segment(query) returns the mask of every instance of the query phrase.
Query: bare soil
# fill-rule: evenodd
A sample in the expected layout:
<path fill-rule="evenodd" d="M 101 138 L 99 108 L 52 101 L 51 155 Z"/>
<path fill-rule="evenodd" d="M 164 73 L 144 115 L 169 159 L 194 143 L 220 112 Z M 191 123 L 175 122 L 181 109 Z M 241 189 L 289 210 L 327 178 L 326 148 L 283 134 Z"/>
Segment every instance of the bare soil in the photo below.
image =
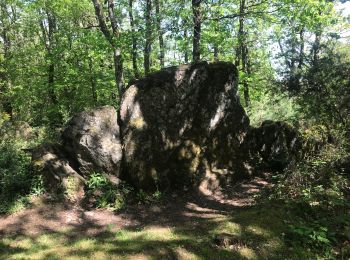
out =
<path fill-rule="evenodd" d="M 192 192 L 186 192 L 169 195 L 160 203 L 128 205 L 125 209 L 118 212 L 114 212 L 103 209 L 85 209 L 79 206 L 72 204 L 52 202 L 46 197 L 42 197 L 35 199 L 30 207 L 15 214 L 7 216 L 0 216 L 0 238 L 9 237 L 15 237 L 20 235 L 34 237 L 45 233 L 58 232 L 68 229 L 71 237 L 96 236 L 102 235 L 108 231 L 129 228 L 136 229 L 145 227 L 149 225 L 155 225 L 165 227 L 187 226 L 195 229 L 202 219 L 209 219 L 224 215 L 232 214 L 232 212 L 244 209 L 255 204 L 255 195 L 259 194 L 265 186 L 271 185 L 263 178 L 257 177 L 251 180 L 242 182 L 224 191 L 220 191 L 213 194 L 208 191 Z"/>

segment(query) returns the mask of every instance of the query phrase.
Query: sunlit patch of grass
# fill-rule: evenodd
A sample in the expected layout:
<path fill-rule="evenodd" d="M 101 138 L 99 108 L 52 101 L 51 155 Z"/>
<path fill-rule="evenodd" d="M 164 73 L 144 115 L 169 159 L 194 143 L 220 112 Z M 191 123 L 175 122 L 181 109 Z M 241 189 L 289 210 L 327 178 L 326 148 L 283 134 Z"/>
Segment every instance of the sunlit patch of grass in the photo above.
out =
<path fill-rule="evenodd" d="M 247 247 L 243 247 L 238 249 L 237 248 L 238 253 L 243 257 L 241 258 L 250 259 L 248 260 L 253 259 L 259 259 L 257 255 L 256 254 L 253 249 Z"/>
<path fill-rule="evenodd" d="M 107 227 L 107 231 L 101 235 L 93 237 L 82 236 L 73 228 L 50 234 L 43 234 L 33 238 L 20 236 L 0 239 L 0 259 L 89 259 L 93 258 L 101 259 L 220 259 L 296 259 L 309 254 L 301 249 L 295 248 L 291 249 L 284 243 L 283 234 L 285 230 L 284 219 L 291 217 L 284 208 L 273 205 L 264 205 L 242 210 L 240 210 L 229 215 L 221 215 L 208 219 L 200 219 L 197 226 L 185 225 L 175 225 L 171 227 L 161 226 L 147 226 L 137 229 L 121 229 L 117 231 L 113 231 Z M 217 246 L 213 241 L 214 236 L 224 233 L 231 234 L 238 240 L 228 247 Z"/>

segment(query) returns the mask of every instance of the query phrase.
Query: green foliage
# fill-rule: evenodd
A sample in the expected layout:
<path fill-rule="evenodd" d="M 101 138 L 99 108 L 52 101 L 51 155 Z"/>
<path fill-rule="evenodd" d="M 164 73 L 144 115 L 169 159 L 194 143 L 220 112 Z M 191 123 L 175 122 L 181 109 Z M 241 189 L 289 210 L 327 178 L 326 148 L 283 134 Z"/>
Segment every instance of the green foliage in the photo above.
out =
<path fill-rule="evenodd" d="M 161 192 L 158 190 L 151 194 L 146 192 L 141 189 L 141 190 L 138 191 L 136 195 L 136 201 L 141 204 L 149 204 L 158 202 L 162 200 L 163 196 L 162 192 Z"/>
<path fill-rule="evenodd" d="M 29 201 L 29 196 L 42 194 L 44 192 L 42 184 L 42 179 L 38 176 L 33 175 L 30 165 L 30 156 L 22 150 L 25 145 L 23 141 L 21 142 L 8 140 L 0 142 L 0 201 L 2 201 L 0 208 L 0 213 L 12 213 L 26 206 Z"/>
<path fill-rule="evenodd" d="M 296 122 L 301 117 L 299 110 L 300 108 L 295 99 L 284 94 L 273 94 L 270 92 L 262 92 L 260 96 L 255 99 L 251 101 L 251 107 L 247 108 L 247 112 L 249 116 L 251 124 L 254 126 L 260 125 L 263 121 L 267 120 L 280 121 L 284 121 L 292 123 Z"/>
<path fill-rule="evenodd" d="M 272 199 L 282 200 L 288 205 L 289 209 L 295 216 L 286 222 L 289 230 L 285 237 L 288 243 L 294 246 L 301 246 L 309 248 L 314 252 L 320 256 L 333 256 L 339 253 L 344 243 L 349 239 L 350 217 L 350 202 L 349 204 L 350 181 L 346 174 L 340 170 L 335 166 L 335 162 L 347 154 L 345 150 L 335 145 L 326 145 L 319 154 L 308 158 L 282 175 L 275 176 L 276 185 L 271 195 Z"/>
<path fill-rule="evenodd" d="M 92 173 L 89 178 L 87 182 L 87 193 L 86 195 L 88 200 L 92 200 L 94 202 L 94 206 L 98 208 L 105 208 L 113 210 L 118 210 L 124 207 L 128 196 L 132 190 L 131 187 L 123 183 L 117 185 L 113 183 L 109 180 L 105 174 L 99 173 Z"/>

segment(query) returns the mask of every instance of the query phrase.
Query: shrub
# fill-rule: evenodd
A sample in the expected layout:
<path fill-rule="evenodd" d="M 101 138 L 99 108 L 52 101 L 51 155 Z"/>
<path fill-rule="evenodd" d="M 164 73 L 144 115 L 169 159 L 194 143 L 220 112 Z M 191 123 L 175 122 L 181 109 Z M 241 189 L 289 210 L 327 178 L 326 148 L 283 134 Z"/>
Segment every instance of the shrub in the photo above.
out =
<path fill-rule="evenodd" d="M 288 243 L 309 248 L 324 257 L 338 254 L 342 251 L 342 247 L 350 238 L 350 205 L 349 201 L 350 189 L 350 182 L 347 174 L 335 166 L 335 162 L 347 155 L 346 150 L 342 149 L 341 146 L 328 144 L 322 148 L 319 154 L 308 158 L 304 161 L 290 169 L 283 175 L 274 176 L 276 184 L 270 198 L 283 201 L 293 213 L 291 218 L 286 222 L 289 231 L 285 237 Z"/>
<path fill-rule="evenodd" d="M 38 176 L 34 176 L 31 170 L 31 160 L 29 155 L 22 150 L 25 145 L 23 142 L 10 140 L 3 140 L 0 143 L 0 200 L 2 201 L 0 209 L 0 213 L 10 213 L 24 207 L 28 202 L 28 196 L 35 194 L 35 195 L 43 193 L 42 179 Z"/>
<path fill-rule="evenodd" d="M 284 94 L 273 94 L 267 91 L 260 94 L 258 98 L 251 101 L 251 106 L 247 110 L 250 119 L 251 125 L 256 126 L 260 125 L 263 121 L 267 120 L 278 121 L 283 121 L 293 123 L 298 120 L 300 116 L 299 111 L 299 106 L 298 106 L 295 98 L 292 98 Z"/>
<path fill-rule="evenodd" d="M 87 190 L 86 195 L 86 199 L 92 202 L 94 207 L 101 208 L 105 208 L 113 210 L 118 210 L 124 207 L 127 198 L 129 194 L 132 190 L 132 188 L 124 183 L 114 184 L 108 179 L 106 174 L 100 173 L 92 173 L 88 179 L 86 188 Z"/>

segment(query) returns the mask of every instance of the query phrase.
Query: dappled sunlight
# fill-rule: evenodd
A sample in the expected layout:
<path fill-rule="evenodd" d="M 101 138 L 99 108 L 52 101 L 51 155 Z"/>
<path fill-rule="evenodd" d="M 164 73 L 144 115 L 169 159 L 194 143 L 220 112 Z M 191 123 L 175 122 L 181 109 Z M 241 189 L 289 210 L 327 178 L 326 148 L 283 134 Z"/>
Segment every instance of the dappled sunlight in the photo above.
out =
<path fill-rule="evenodd" d="M 0 233 L 3 238 L 0 242 L 0 259 L 14 259 L 30 257 L 34 259 L 59 258 L 79 259 L 77 258 L 111 258 L 146 259 L 150 258 L 161 259 L 256 259 L 287 255 L 291 254 L 280 237 L 284 229 L 283 219 L 287 218 L 281 206 L 272 205 L 256 205 L 252 203 L 248 206 L 236 205 L 232 202 L 243 200 L 238 191 L 245 193 L 249 198 L 251 185 L 259 189 L 265 185 L 262 180 L 252 180 L 251 183 L 243 182 L 241 186 L 235 187 L 236 193 L 226 193 L 225 200 L 199 193 L 186 193 L 183 197 L 170 195 L 164 199 L 164 203 L 130 205 L 123 210 L 116 212 L 105 210 L 86 210 L 69 205 L 63 205 L 55 203 L 37 203 L 30 208 L 14 215 L 0 217 Z M 215 237 L 226 236 L 230 239 L 223 244 L 215 244 Z"/>

